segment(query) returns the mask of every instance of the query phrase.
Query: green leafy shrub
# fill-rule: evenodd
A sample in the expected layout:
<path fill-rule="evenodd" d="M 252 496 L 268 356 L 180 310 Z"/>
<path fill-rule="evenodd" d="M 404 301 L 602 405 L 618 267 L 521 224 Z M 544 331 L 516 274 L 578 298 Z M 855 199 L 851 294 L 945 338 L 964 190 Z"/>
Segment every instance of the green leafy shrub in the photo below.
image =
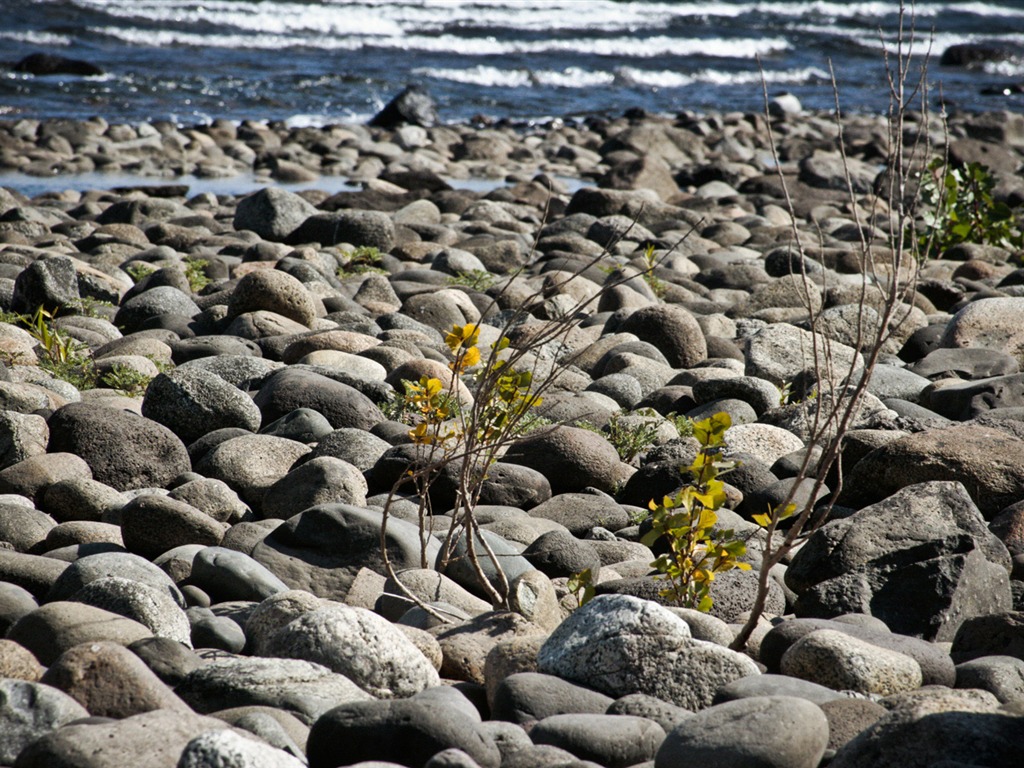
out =
<path fill-rule="evenodd" d="M 198 293 L 212 282 L 205 272 L 205 268 L 209 265 L 209 261 L 205 259 L 191 257 L 184 259 L 185 265 L 185 274 L 192 292 Z"/>
<path fill-rule="evenodd" d="M 949 167 L 941 157 L 930 161 L 920 187 L 920 199 L 924 229 L 919 233 L 916 243 L 920 257 L 939 256 L 951 247 L 963 243 L 989 244 L 1015 251 L 1024 249 L 1024 234 L 1021 230 L 1018 211 L 1004 202 L 995 200 L 992 194 L 996 181 L 988 167 L 976 162 L 958 167 Z"/>
<path fill-rule="evenodd" d="M 658 263 L 658 259 L 655 254 L 655 246 L 649 243 L 644 250 L 643 255 L 645 266 L 645 270 L 643 274 L 643 278 L 658 299 L 662 299 L 666 295 L 668 288 L 668 284 L 659 278 L 653 273 Z"/>
<path fill-rule="evenodd" d="M 455 275 L 448 278 L 446 282 L 450 285 L 464 287 L 474 290 L 483 292 L 494 286 L 497 282 L 497 277 L 486 271 L 482 270 L 471 270 L 467 271 L 460 271 Z"/>
<path fill-rule="evenodd" d="M 99 382 L 105 387 L 119 391 L 129 397 L 136 397 L 144 394 L 151 380 L 151 377 L 129 366 L 115 363 L 107 373 L 100 377 Z"/>
<path fill-rule="evenodd" d="M 337 276 L 342 279 L 369 273 L 387 274 L 387 270 L 381 266 L 382 256 L 378 248 L 370 246 L 360 246 L 351 251 L 341 254 L 345 261 L 337 270 Z"/>
<path fill-rule="evenodd" d="M 465 531 L 466 557 L 476 572 L 482 587 L 496 605 L 508 604 L 508 584 L 496 556 L 481 536 L 474 512 L 487 473 L 509 443 L 535 428 L 532 410 L 542 402 L 530 370 L 518 370 L 515 363 L 522 358 L 522 351 L 510 349 L 509 339 L 503 335 L 492 344 L 486 357 L 480 352 L 479 324 L 454 325 L 444 340 L 453 357 L 449 365 L 452 375 L 447 383 L 438 378 L 423 376 L 416 382 L 404 382 L 404 393 L 389 407 L 395 416 L 408 418 L 411 424 L 410 440 L 424 449 L 422 465 L 409 470 L 392 488 L 392 495 L 411 482 L 419 502 L 422 529 L 430 509 L 429 494 L 431 486 L 450 463 L 457 468 L 458 484 L 455 519 L 443 543 L 438 568 L 443 571 L 453 555 L 461 534 Z M 497 566 L 499 584 L 495 585 L 483 574 L 479 557 L 489 557 Z M 462 382 L 473 392 L 472 405 L 460 404 L 457 389 Z M 382 551 L 386 568 L 390 568 L 386 551 Z"/>
<path fill-rule="evenodd" d="M 712 608 L 711 586 L 716 575 L 733 569 L 748 570 L 752 567 L 739 559 L 746 551 L 745 542 L 730 529 L 716 529 L 718 518 L 716 512 L 725 502 L 724 484 L 717 477 L 734 465 L 721 457 L 726 446 L 725 433 L 732 423 L 727 413 L 718 413 L 708 419 L 694 423 L 693 434 L 702 447 L 688 470 L 691 475 L 690 483 L 674 496 L 666 496 L 660 502 L 650 501 L 652 529 L 641 540 L 650 547 L 660 540 L 669 548 L 651 564 L 668 585 L 658 594 L 681 606 L 707 612 Z"/>
<path fill-rule="evenodd" d="M 144 262 L 134 262 L 124 269 L 125 273 L 132 279 L 133 283 L 138 283 L 149 275 L 157 271 L 157 268 L 151 264 Z"/>
<path fill-rule="evenodd" d="M 595 586 L 593 580 L 593 575 L 590 568 L 586 568 L 568 578 L 566 585 L 568 592 L 573 595 L 577 603 L 577 607 L 581 607 L 594 597 L 595 593 Z"/>

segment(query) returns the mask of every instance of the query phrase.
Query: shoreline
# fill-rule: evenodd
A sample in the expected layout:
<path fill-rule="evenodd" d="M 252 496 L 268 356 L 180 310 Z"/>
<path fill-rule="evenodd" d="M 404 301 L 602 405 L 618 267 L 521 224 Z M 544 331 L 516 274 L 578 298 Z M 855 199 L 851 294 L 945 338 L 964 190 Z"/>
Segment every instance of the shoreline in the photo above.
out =
<path fill-rule="evenodd" d="M 739 143 L 739 159 L 761 173 L 772 168 L 763 113 L 680 113 L 672 117 L 630 110 L 618 117 L 553 118 L 542 122 L 444 123 L 425 128 L 408 124 L 391 130 L 362 123 L 333 123 L 318 127 L 290 127 L 284 122 L 252 119 L 239 121 L 219 120 L 184 127 L 166 121 L 115 124 L 99 116 L 85 120 L 12 118 L 0 120 L 0 185 L 60 192 L 60 178 L 75 178 L 74 189 L 83 190 L 92 182 L 103 188 L 190 183 L 205 191 L 236 194 L 275 182 L 295 191 L 322 187 L 336 191 L 372 182 L 386 165 L 420 168 L 467 186 L 477 180 L 521 182 L 539 174 L 594 183 L 610 174 L 617 157 L 602 157 L 601 148 L 622 129 L 644 124 L 672 128 L 680 151 L 668 159 L 672 174 L 685 170 L 672 164 L 685 155 L 689 166 L 733 160 L 702 144 L 704 136 L 717 135 Z M 1016 133 L 1024 115 L 1009 111 L 955 114 L 943 125 L 934 113 L 930 115 L 930 139 L 937 154 L 943 151 L 945 137 L 974 139 L 994 145 L 1019 143 Z M 794 133 L 807 132 L 822 146 L 836 137 L 834 114 L 802 110 L 792 97 L 780 96 L 770 102 L 771 120 L 783 142 Z M 884 114 L 843 114 L 843 130 L 856 136 L 876 135 L 886 127 Z M 884 148 L 876 142 L 865 154 L 884 157 Z M 909 126 L 916 127 L 915 113 L 910 113 Z"/>
<path fill-rule="evenodd" d="M 1020 756 L 1024 695 L 1018 684 L 1024 584 L 1024 269 L 1014 249 L 967 242 L 935 258 L 890 264 L 892 209 L 879 196 L 889 135 L 884 117 L 845 115 L 846 160 L 837 152 L 835 120 L 781 103 L 770 120 L 780 163 L 771 156 L 765 116 L 741 113 L 626 116 L 519 131 L 507 126 L 289 127 L 246 121 L 197 127 L 64 121 L 0 123 L 0 166 L 67 180 L 70 172 L 164 172 L 167 184 L 46 192 L 30 198 L 0 187 L 0 513 L 0 693 L 11 706 L 0 708 L 0 762 L 28 767 L 71 764 L 90 749 L 109 765 L 192 765 L 248 747 L 256 765 L 331 768 L 359 759 L 494 768 L 525 765 L 670 766 L 758 759 L 769 765 L 842 766 L 970 763 L 982 738 L 995 766 Z M 430 487 L 430 532 L 413 498 L 390 495 L 414 461 L 417 403 L 403 382 L 451 380 L 455 336 L 525 352 L 515 398 L 544 380 L 543 399 L 523 402 L 553 426 L 515 439 L 482 481 L 476 518 L 512 582 L 506 606 L 495 608 L 477 573 L 456 556 L 443 573 L 425 570 L 460 517 L 450 475 Z M 753 604 L 761 555 L 757 518 L 784 502 L 814 444 L 810 425 L 840 389 L 812 348 L 855 375 L 863 334 L 887 285 L 917 287 L 896 300 L 881 353 L 850 431 L 836 516 L 770 575 L 765 618 L 742 653 L 729 648 Z M 720 572 L 707 614 L 670 607 L 639 525 L 649 501 L 676 493 L 694 456 L 693 422 L 726 412 L 728 455 L 743 464 L 725 478 L 719 520 L 744 537 L 752 570 Z M 1024 115 L 992 113 L 926 123 L 908 114 L 906 139 L 926 136 L 954 162 L 991 164 L 1000 199 L 1024 203 Z M 180 181 L 187 172 L 209 180 L 267 179 L 257 193 L 195 192 Z M 386 523 L 388 557 L 427 612 L 387 579 L 379 548 Z M 586 569 L 600 595 L 583 607 L 569 585 Z M 616 440 L 613 425 L 646 435 L 639 451 Z M 469 376 L 452 387 L 455 401 L 481 394 Z M 337 192 L 316 187 L 326 179 L 346 181 Z M 964 661 L 972 690 L 957 690 Z M 566 333 L 544 337 L 562 319 Z"/>

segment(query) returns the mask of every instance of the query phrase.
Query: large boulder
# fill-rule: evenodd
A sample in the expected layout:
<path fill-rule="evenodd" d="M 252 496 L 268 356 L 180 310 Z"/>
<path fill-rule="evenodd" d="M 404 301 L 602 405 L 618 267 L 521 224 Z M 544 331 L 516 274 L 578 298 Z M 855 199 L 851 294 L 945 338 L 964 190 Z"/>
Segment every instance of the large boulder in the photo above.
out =
<path fill-rule="evenodd" d="M 161 373 L 150 382 L 143 399 L 142 415 L 171 429 L 186 444 L 191 444 L 204 435 L 217 429 L 233 427 L 254 431 L 260 428 L 261 416 L 259 409 L 245 393 L 212 372 L 194 366 L 177 368 L 167 373 Z"/>
<path fill-rule="evenodd" d="M 503 459 L 507 463 L 524 465 L 540 472 L 547 478 L 554 494 L 580 491 L 587 487 L 594 487 L 610 493 L 614 491 L 618 480 L 623 479 L 618 453 L 604 437 L 592 431 L 574 427 L 558 427 L 518 440 L 510 446 Z"/>
<path fill-rule="evenodd" d="M 246 313 L 261 311 L 272 312 L 308 327 L 316 316 L 316 303 L 306 286 L 296 278 L 284 271 L 263 269 L 251 272 L 242 277 L 231 293 L 228 304 L 228 317 L 234 318 Z"/>
<path fill-rule="evenodd" d="M 266 187 L 242 199 L 237 205 L 233 225 L 236 230 L 250 230 L 266 240 L 284 241 L 306 218 L 318 212 L 313 205 L 295 193 L 278 187 Z"/>
<path fill-rule="evenodd" d="M 298 617 L 272 635 L 266 650 L 270 656 L 300 659 L 321 664 L 345 676 L 376 698 L 404 698 L 441 683 L 436 670 L 405 634 L 387 620 L 365 609 L 332 602 Z"/>
<path fill-rule="evenodd" d="M 845 613 L 867 613 L 883 620 L 894 631 L 928 639 L 951 640 L 960 624 L 967 618 L 1010 608 L 1009 551 L 988 528 L 962 484 L 953 482 L 929 482 L 908 487 L 846 518 L 833 520 L 815 532 L 795 555 L 786 573 L 786 583 L 798 593 L 797 615 L 827 618 Z"/>
<path fill-rule="evenodd" d="M 26 681 L 6 678 L 0 680 L 0 733 L 4 734 L 0 742 L 0 762 L 12 766 L 23 749 L 69 722 L 90 716 L 88 711 L 75 700 L 63 692 L 48 685 Z"/>
<path fill-rule="evenodd" d="M 29 745 L 19 756 L 17 764 L 23 768 L 69 768 L 73 766 L 135 766 L 142 768 L 175 766 L 183 750 L 197 734 L 228 729 L 228 724 L 216 718 L 201 716 L 191 712 L 160 709 L 119 720 L 85 721 L 60 728 Z"/>
<path fill-rule="evenodd" d="M 434 100 L 427 91 L 420 86 L 414 84 L 407 86 L 398 94 L 379 112 L 370 121 L 368 125 L 391 129 L 397 128 L 403 125 L 411 125 L 429 128 L 437 124 L 439 120 L 436 104 Z"/>
<path fill-rule="evenodd" d="M 940 342 L 941 347 L 952 348 L 985 348 L 1007 353 L 1015 357 L 1019 363 L 1024 363 L 1024 297 L 999 297 L 981 299 L 968 303 L 954 315 L 947 325 Z"/>
<path fill-rule="evenodd" d="M 687 719 L 671 730 L 655 756 L 654 768 L 678 768 L 682 766 L 705 766 L 709 768 L 812 768 L 818 766 L 828 744 L 829 728 L 827 717 L 817 705 L 804 699 L 787 696 L 758 696 L 718 704 Z"/>
<path fill-rule="evenodd" d="M 299 408 L 308 408 L 323 414 L 334 429 L 353 428 L 368 430 L 385 418 L 373 400 L 353 387 L 309 370 L 284 369 L 272 375 L 261 387 L 254 401 L 262 413 L 264 422 L 269 423 L 281 418 Z"/>
<path fill-rule="evenodd" d="M 858 507 L 878 501 L 909 485 L 931 481 L 959 481 L 966 488 L 986 519 L 993 518 L 1001 510 L 1020 499 L 1020 490 L 1024 485 L 1024 440 L 999 429 L 973 424 L 965 424 L 915 433 L 890 442 L 870 452 L 856 464 L 846 480 L 842 503 Z"/>
<path fill-rule="evenodd" d="M 264 496 L 273 485 L 288 474 L 298 461 L 310 452 L 310 447 L 296 441 L 268 435 L 255 435 L 247 434 L 225 440 L 204 455 L 196 464 L 196 471 L 225 483 L 246 503 L 255 510 L 259 510 Z"/>
<path fill-rule="evenodd" d="M 345 703 L 366 701 L 373 698 L 345 676 L 332 672 L 320 664 L 294 659 L 235 657 L 215 661 L 195 668 L 174 691 L 197 712 L 206 714 L 233 707 L 259 705 L 276 707 L 292 714 L 309 725 L 326 712 Z"/>
<path fill-rule="evenodd" d="M 94 403 L 72 403 L 57 410 L 49 420 L 50 436 L 48 448 L 49 452 L 68 452 L 82 457 L 91 468 L 94 479 L 118 490 L 126 490 L 149 487 L 165 487 L 176 477 L 192 469 L 187 450 L 179 437 L 166 427 L 156 422 L 124 410 Z"/>
<path fill-rule="evenodd" d="M 599 595 L 577 610 L 554 631 L 538 652 L 538 671 L 593 688 L 614 697 L 635 693 L 645 693 L 694 711 L 711 705 L 715 693 L 722 685 L 745 676 L 759 674 L 758 668 L 748 657 L 718 645 L 693 639 L 688 625 L 668 609 L 652 602 L 625 595 Z"/>
<path fill-rule="evenodd" d="M 669 365 L 675 368 L 691 368 L 707 358 L 707 347 L 705 337 L 693 315 L 683 307 L 672 304 L 655 304 L 637 310 L 628 316 L 617 330 L 622 333 L 633 333 L 642 341 L 650 343 L 664 355 Z"/>
<path fill-rule="evenodd" d="M 442 704 L 432 700 L 413 699 L 359 702 L 341 706 L 328 712 L 316 722 L 310 732 L 307 748 L 310 768 L 332 768 L 344 764 L 354 765 L 364 761 L 378 761 L 382 764 L 395 764 L 418 768 L 427 764 L 436 753 L 448 749 L 460 749 L 472 761 L 461 765 L 476 765 L 480 768 L 498 768 L 502 756 L 493 741 L 481 731 L 479 721 L 455 706 Z"/>
<path fill-rule="evenodd" d="M 930 766 L 984 766 L 995 768 L 1017 764 L 1024 749 L 1024 733 L 1021 716 L 995 712 L 986 704 L 961 698 L 952 705 L 944 705 L 941 700 L 905 704 L 894 709 L 840 748 L 830 764 L 831 768 L 926 768 Z"/>
<path fill-rule="evenodd" d="M 252 557 L 266 567 L 292 589 L 301 589 L 322 597 L 343 600 L 361 568 L 366 567 L 382 574 L 386 572 L 380 549 L 383 516 L 381 512 L 343 504 L 324 504 L 306 510 L 292 517 L 264 538 L 253 550 Z M 418 527 L 404 520 L 389 518 L 386 536 L 389 558 L 396 571 L 421 567 L 421 541 Z M 426 553 L 427 562 L 435 562 L 440 546 L 434 538 L 428 537 Z"/>

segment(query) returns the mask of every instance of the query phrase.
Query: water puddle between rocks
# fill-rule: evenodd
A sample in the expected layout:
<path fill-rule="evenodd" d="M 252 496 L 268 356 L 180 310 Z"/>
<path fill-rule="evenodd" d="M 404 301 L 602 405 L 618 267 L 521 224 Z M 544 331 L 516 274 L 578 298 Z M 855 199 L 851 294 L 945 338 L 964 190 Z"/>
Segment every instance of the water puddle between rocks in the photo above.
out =
<path fill-rule="evenodd" d="M 0 173 L 0 186 L 16 191 L 30 198 L 43 194 L 72 190 L 76 191 L 128 189 L 144 189 L 151 195 L 157 194 L 156 187 L 188 187 L 187 197 L 209 192 L 218 195 L 240 195 L 247 194 L 268 186 L 275 186 L 292 191 L 316 189 L 331 193 L 360 190 L 362 185 L 342 176 L 323 176 L 314 181 L 296 184 L 281 183 L 251 173 L 222 178 L 210 178 L 187 175 L 175 177 L 157 177 L 110 173 L 96 173 L 42 177 L 18 173 Z M 453 188 L 485 193 L 506 185 L 505 180 L 486 178 L 446 179 Z M 583 186 L 593 185 L 589 181 L 564 177 L 554 177 L 566 186 L 571 194 Z"/>

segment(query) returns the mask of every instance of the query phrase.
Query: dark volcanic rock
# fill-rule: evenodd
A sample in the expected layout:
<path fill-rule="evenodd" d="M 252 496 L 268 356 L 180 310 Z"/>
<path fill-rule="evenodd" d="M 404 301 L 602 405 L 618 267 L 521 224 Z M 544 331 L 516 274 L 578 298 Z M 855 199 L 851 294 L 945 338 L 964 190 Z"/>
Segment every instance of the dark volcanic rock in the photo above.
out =
<path fill-rule="evenodd" d="M 19 60 L 13 67 L 14 71 L 41 76 L 59 74 L 68 74 L 84 76 L 98 76 L 104 74 L 101 68 L 87 61 L 69 58 L 57 55 L 38 52 L 27 55 Z"/>
<path fill-rule="evenodd" d="M 50 434 L 48 450 L 73 453 L 85 459 L 92 471 L 94 479 L 118 490 L 152 487 L 166 487 L 174 478 L 191 469 L 188 453 L 182 441 L 170 430 L 160 424 L 120 409 L 91 403 L 73 403 L 59 409 L 49 420 Z"/>
<path fill-rule="evenodd" d="M 380 112 L 371 119 L 369 125 L 385 128 L 395 128 L 405 124 L 417 125 L 425 127 L 430 127 L 437 124 L 439 120 L 435 101 L 423 88 L 417 85 L 409 85 L 389 102 Z"/>

